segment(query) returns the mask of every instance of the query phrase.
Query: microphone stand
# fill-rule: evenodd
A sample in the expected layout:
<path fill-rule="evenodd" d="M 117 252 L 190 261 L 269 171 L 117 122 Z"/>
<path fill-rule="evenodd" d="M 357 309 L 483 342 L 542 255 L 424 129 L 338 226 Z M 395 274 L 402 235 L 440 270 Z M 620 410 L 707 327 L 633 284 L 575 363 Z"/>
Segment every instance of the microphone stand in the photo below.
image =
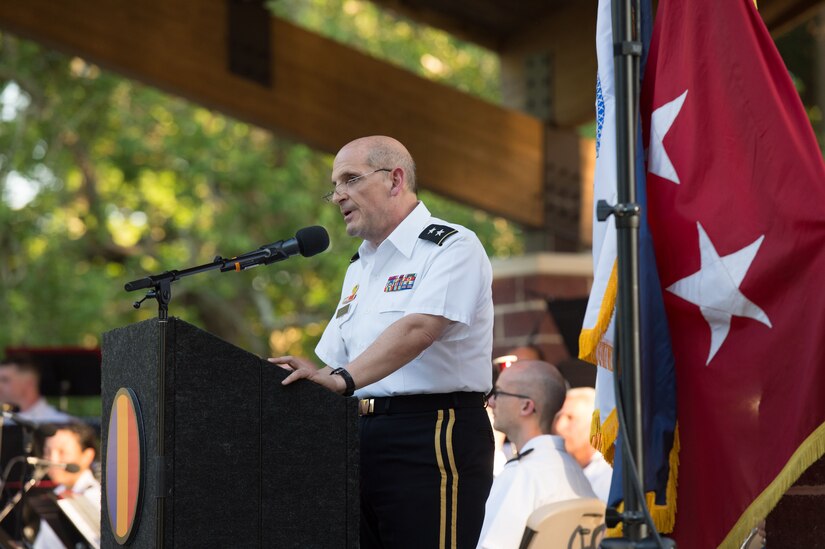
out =
<path fill-rule="evenodd" d="M 47 471 L 45 468 L 36 467 L 34 473 L 30 479 L 28 479 L 22 487 L 0 512 L 0 523 L 7 517 L 17 504 L 21 502 L 26 493 L 38 482 L 44 477 Z M 19 524 L 22 526 L 22 519 Z"/>
<path fill-rule="evenodd" d="M 53 436 L 57 429 L 51 423 L 40 423 L 23 417 L 11 410 L 16 408 L 3 403 L 0 407 L 0 442 L 2 442 L 2 428 L 7 418 L 21 427 L 23 454 L 16 459 L 22 459 L 23 467 L 21 478 L 22 489 L 11 499 L 0 513 L 0 524 L 18 503 L 22 501 L 26 494 L 46 473 L 47 469 L 35 468 L 35 474 L 27 480 L 27 457 L 33 457 L 33 438 L 35 432 L 39 432 L 43 437 Z M 18 539 L 22 539 L 23 517 L 22 513 L 24 506 L 20 505 L 17 523 L 18 529 L 16 533 Z M 0 481 L 0 490 L 4 489 L 6 478 L 5 473 Z M 15 462 L 11 460 L 9 467 Z M 10 467 L 6 472 L 10 473 Z"/>
<path fill-rule="evenodd" d="M 181 270 L 172 270 L 139 279 L 126 283 L 124 287 L 126 291 L 133 291 L 147 288 L 151 288 L 144 298 L 132 304 L 137 310 L 145 299 L 153 298 L 157 299 L 159 307 L 159 316 L 163 316 L 163 311 L 168 310 L 168 304 L 171 299 L 171 283 L 182 278 L 211 270 L 218 269 L 222 272 L 233 271 L 240 271 L 253 266 L 263 264 L 268 264 L 289 258 L 288 254 L 280 250 L 273 250 L 265 246 L 256 250 L 226 260 L 220 256 L 216 256 L 212 262 Z"/>

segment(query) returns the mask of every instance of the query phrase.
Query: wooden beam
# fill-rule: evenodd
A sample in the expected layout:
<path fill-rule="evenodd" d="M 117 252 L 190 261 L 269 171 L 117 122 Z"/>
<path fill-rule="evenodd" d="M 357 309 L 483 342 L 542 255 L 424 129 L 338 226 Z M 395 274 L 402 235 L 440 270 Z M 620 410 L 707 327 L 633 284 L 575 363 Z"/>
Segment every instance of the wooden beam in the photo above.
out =
<path fill-rule="evenodd" d="M 757 0 L 758 9 L 774 39 L 792 28 L 802 20 L 810 15 L 817 7 L 823 6 L 823 0 Z"/>
<path fill-rule="evenodd" d="M 502 75 L 505 105 L 523 109 L 528 103 L 528 97 L 542 84 L 537 81 L 528 86 L 530 79 L 526 61 L 530 56 L 543 55 L 548 61 L 549 80 L 541 92 L 547 95 L 549 115 L 547 121 L 556 127 L 569 128 L 594 120 L 595 85 L 597 70 L 595 47 L 596 2 L 569 2 L 541 18 L 530 21 L 501 48 Z"/>
<path fill-rule="evenodd" d="M 227 2 L 221 0 L 28 0 L 21 2 L 0 2 L 0 28 L 74 54 L 113 70 L 300 141 L 322 151 L 333 153 L 349 140 L 362 135 L 385 134 L 395 136 L 407 145 L 418 162 L 421 187 L 535 228 L 543 225 L 542 176 L 544 133 L 541 122 L 524 114 L 496 106 L 451 88 L 424 79 L 273 17 L 271 23 L 272 60 L 270 88 L 229 73 L 227 46 Z"/>

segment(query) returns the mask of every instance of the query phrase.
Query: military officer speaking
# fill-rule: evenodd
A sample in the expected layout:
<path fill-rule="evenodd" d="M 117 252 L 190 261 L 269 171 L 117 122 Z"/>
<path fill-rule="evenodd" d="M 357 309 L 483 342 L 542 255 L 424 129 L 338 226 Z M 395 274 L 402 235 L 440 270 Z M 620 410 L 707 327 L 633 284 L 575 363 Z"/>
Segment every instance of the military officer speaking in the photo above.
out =
<path fill-rule="evenodd" d="M 490 261 L 476 235 L 466 228 L 433 217 L 416 195 L 415 163 L 404 145 L 390 137 L 370 136 L 345 144 L 334 160 L 329 200 L 339 207 L 349 235 L 363 240 L 346 273 L 339 303 L 315 351 L 325 366 L 319 369 L 311 360 L 290 355 L 268 359 L 291 372 L 283 384 L 306 378 L 342 395 L 355 395 L 360 399 L 361 479 L 361 547 L 475 547 L 483 521 L 484 507 L 492 482 L 493 438 L 483 399 L 490 390 L 493 314 Z"/>

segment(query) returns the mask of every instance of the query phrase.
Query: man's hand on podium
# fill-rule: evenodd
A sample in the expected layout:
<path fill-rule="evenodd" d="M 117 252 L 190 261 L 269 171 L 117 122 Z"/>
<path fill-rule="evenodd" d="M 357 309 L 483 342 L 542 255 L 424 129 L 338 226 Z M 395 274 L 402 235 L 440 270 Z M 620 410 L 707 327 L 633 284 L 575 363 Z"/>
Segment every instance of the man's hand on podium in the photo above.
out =
<path fill-rule="evenodd" d="M 305 358 L 292 356 L 270 357 L 268 361 L 290 372 L 292 372 L 281 382 L 284 386 L 288 385 L 299 379 L 307 379 L 323 386 L 333 392 L 343 395 L 346 389 L 346 382 L 340 375 L 330 375 L 331 368 L 326 367 L 319 369 L 316 364 Z"/>

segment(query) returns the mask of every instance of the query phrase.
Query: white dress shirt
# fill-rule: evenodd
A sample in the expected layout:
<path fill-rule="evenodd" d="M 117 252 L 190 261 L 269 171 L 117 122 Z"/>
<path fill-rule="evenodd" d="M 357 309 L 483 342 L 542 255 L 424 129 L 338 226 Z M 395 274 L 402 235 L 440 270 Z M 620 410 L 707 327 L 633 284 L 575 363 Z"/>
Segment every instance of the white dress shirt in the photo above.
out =
<path fill-rule="evenodd" d="M 542 435 L 529 440 L 521 450 L 519 458 L 510 460 L 499 475 L 495 478 L 486 504 L 484 521 L 479 540 L 478 548 L 491 549 L 517 549 L 520 543 L 530 514 L 536 509 L 546 504 L 578 498 L 596 498 L 595 494 L 577 461 L 565 451 L 563 438 L 553 435 Z"/>
<path fill-rule="evenodd" d="M 447 393 L 459 391 L 487 393 L 491 388 L 491 366 L 493 309 L 491 288 L 492 269 L 484 248 L 474 233 L 464 227 L 432 217 L 423 203 L 419 204 L 377 248 L 365 240 L 359 248 L 359 258 L 352 262 L 346 274 L 338 307 L 316 348 L 316 355 L 330 367 L 344 367 L 366 350 L 386 328 L 406 315 L 418 313 L 440 316 L 452 321 L 440 338 L 413 360 L 383 379 L 357 390 L 355 394 L 361 398 L 411 394 Z M 444 238 L 440 245 L 420 237 L 423 231 L 431 231 L 430 235 Z"/>
<path fill-rule="evenodd" d="M 35 404 L 28 409 L 17 413 L 21 418 L 42 423 L 65 423 L 71 421 L 71 416 L 58 410 L 49 404 L 42 396 Z"/>
<path fill-rule="evenodd" d="M 602 501 L 606 503 L 609 495 L 612 479 L 613 469 L 606 461 L 600 452 L 595 452 L 587 466 L 583 470 L 598 498 Z"/>

